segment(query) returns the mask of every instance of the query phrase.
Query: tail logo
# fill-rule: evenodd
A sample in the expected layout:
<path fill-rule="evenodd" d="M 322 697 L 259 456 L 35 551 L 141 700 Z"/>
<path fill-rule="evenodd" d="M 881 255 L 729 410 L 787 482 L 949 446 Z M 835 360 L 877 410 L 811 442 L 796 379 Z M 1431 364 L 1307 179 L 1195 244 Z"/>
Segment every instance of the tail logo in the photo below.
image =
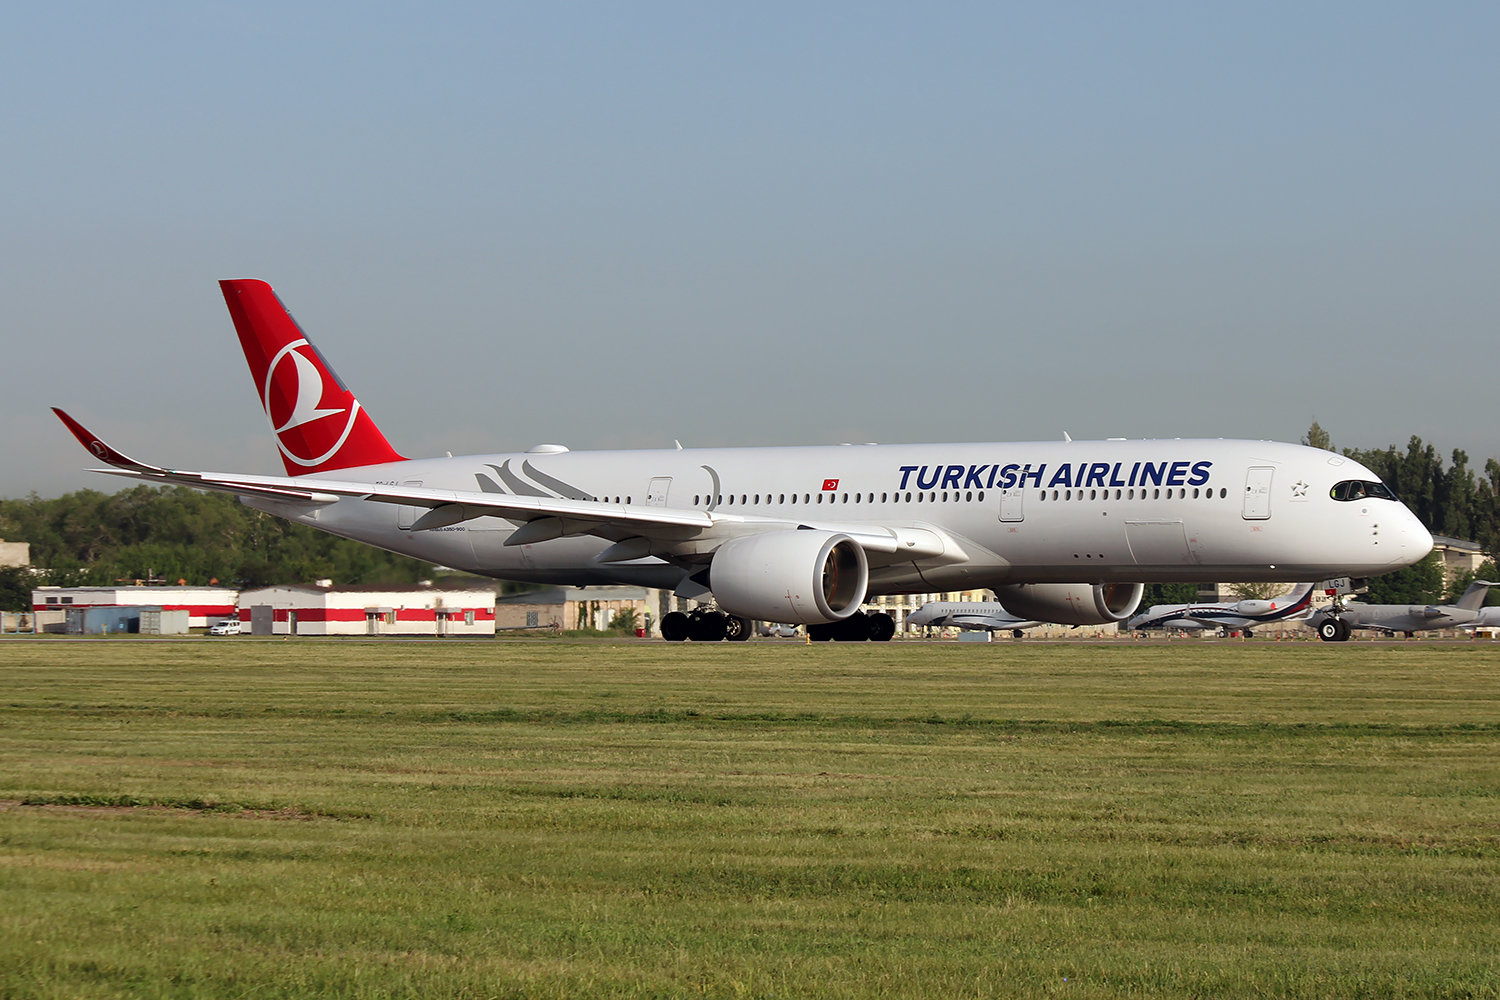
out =
<path fill-rule="evenodd" d="M 359 403 L 348 391 L 329 378 L 309 342 L 304 338 L 292 341 L 280 349 L 270 363 L 265 383 L 263 405 L 271 421 L 280 452 L 291 462 L 304 467 L 318 466 L 332 458 L 349 438 L 359 411 Z M 341 414 L 345 415 L 342 421 L 328 419 Z"/>

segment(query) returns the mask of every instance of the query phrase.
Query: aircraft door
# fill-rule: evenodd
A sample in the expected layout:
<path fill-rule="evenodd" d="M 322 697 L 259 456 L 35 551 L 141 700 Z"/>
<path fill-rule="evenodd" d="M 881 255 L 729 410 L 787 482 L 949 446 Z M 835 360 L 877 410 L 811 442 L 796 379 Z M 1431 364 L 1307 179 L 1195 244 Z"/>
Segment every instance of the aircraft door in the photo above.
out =
<path fill-rule="evenodd" d="M 1000 490 L 1000 508 L 999 519 L 1003 522 L 1018 522 L 1024 520 L 1023 504 L 1025 490 L 1020 487 Z"/>
<path fill-rule="evenodd" d="M 415 520 L 426 512 L 427 508 L 418 506 L 398 505 L 397 510 L 397 522 L 398 530 L 406 531 L 410 530 Z M 408 487 L 422 487 L 422 481 L 407 481 L 400 485 Z"/>
<path fill-rule="evenodd" d="M 648 506 L 663 507 L 667 506 L 667 499 L 671 481 L 671 477 L 651 478 L 648 488 L 646 502 Z"/>
<path fill-rule="evenodd" d="M 1243 503 L 1242 515 L 1244 519 L 1270 519 L 1271 487 L 1274 469 L 1270 467 L 1253 467 L 1248 470 Z"/>

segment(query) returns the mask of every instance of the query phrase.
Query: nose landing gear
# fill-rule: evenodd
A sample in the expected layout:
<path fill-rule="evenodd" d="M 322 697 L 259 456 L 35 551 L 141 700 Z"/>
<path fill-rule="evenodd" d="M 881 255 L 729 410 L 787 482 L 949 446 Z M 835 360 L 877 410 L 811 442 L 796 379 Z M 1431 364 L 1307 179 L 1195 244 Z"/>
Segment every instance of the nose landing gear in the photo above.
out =
<path fill-rule="evenodd" d="M 1318 626 L 1318 633 L 1321 640 L 1327 642 L 1339 642 L 1348 641 L 1352 630 L 1348 622 L 1340 618 L 1327 618 Z"/>

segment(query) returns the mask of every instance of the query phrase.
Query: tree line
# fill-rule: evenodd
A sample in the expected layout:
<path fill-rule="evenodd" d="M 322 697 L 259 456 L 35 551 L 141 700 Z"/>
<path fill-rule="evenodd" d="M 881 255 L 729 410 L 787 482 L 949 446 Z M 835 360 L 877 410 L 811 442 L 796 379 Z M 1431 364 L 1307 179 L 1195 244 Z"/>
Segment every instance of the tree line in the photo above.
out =
<path fill-rule="evenodd" d="M 70 586 L 105 585 L 151 579 L 171 584 L 220 585 L 242 588 L 329 578 L 340 584 L 412 584 L 433 574 L 432 565 L 339 537 L 238 504 L 235 497 L 180 487 L 157 488 L 141 485 L 113 494 L 84 490 L 49 499 L 36 496 L 0 500 L 0 538 L 29 542 L 32 566 L 44 568 L 38 573 L 13 569 L 0 571 L 0 606 L 12 611 L 30 606 L 30 589 L 43 584 Z"/>

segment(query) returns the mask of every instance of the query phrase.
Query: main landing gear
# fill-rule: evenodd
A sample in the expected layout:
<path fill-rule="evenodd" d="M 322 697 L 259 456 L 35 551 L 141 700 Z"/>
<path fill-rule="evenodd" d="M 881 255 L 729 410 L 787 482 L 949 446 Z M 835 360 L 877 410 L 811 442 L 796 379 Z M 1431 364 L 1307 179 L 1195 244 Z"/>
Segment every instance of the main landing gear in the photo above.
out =
<path fill-rule="evenodd" d="M 1339 618 L 1327 618 L 1318 626 L 1318 633 L 1321 640 L 1327 642 L 1341 642 L 1349 640 L 1352 629 L 1348 622 Z"/>
<path fill-rule="evenodd" d="M 700 608 L 688 613 L 671 611 L 661 619 L 661 633 L 664 640 L 678 642 L 690 640 L 697 642 L 744 641 L 750 637 L 751 627 L 749 620 L 719 612 Z M 896 630 L 894 619 L 889 614 L 856 612 L 848 618 L 836 623 L 807 626 L 810 641 L 881 642 L 890 641 Z"/>
<path fill-rule="evenodd" d="M 858 642 L 865 641 L 886 642 L 892 638 L 896 629 L 894 619 L 888 614 L 876 612 L 870 613 L 856 611 L 853 615 L 839 622 L 820 625 L 811 625 L 807 627 L 809 637 L 813 642 L 830 641 Z"/>
<path fill-rule="evenodd" d="M 744 641 L 749 638 L 751 630 L 749 620 L 720 612 L 700 608 L 688 613 L 670 612 L 661 619 L 661 634 L 666 641 L 684 641 L 690 639 L 696 642 Z"/>

